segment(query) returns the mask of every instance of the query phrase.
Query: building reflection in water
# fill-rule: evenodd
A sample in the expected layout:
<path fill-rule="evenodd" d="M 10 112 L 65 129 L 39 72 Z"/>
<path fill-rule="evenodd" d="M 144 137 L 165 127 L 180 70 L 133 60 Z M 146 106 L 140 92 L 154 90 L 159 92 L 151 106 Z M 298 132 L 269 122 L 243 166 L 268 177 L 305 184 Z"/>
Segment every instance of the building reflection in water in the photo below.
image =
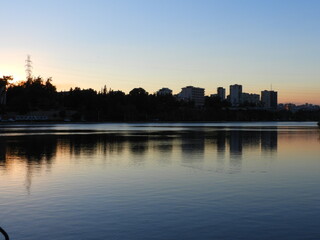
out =
<path fill-rule="evenodd" d="M 277 151 L 278 145 L 278 132 L 276 131 L 263 131 L 265 132 L 261 132 L 261 151 L 264 152 L 268 152 L 272 153 Z"/>
<path fill-rule="evenodd" d="M 278 131 L 230 131 L 200 130 L 197 131 L 163 132 L 160 131 L 151 133 L 142 131 L 119 134 L 85 134 L 63 135 L 42 135 L 11 137 L 2 137 L 0 140 L 0 173 L 10 171 L 10 166 L 18 162 L 25 164 L 25 184 L 27 191 L 30 191 L 33 175 L 43 169 L 49 172 L 51 168 L 55 163 L 57 157 L 62 155 L 72 157 L 75 164 L 79 161 L 86 161 L 82 159 L 92 159 L 96 156 L 104 156 L 100 159 L 108 160 L 108 156 L 113 155 L 120 156 L 125 153 L 133 163 L 138 165 L 143 164 L 147 161 L 152 161 L 156 155 L 159 161 L 166 164 L 171 163 L 173 154 L 182 153 L 180 162 L 191 166 L 204 161 L 206 149 L 215 149 L 216 155 L 212 157 L 216 162 L 219 171 L 223 171 L 228 149 L 230 155 L 229 162 L 229 169 L 233 172 L 239 172 L 242 166 L 243 154 L 253 149 L 263 152 L 276 152 L 278 145 Z M 90 156 L 90 158 L 80 158 L 84 156 Z"/>
<path fill-rule="evenodd" d="M 241 170 L 242 161 L 242 157 L 243 141 L 244 137 L 241 131 L 231 131 L 230 134 L 229 142 L 230 156 L 230 171 L 233 172 L 237 172 Z"/>
<path fill-rule="evenodd" d="M 226 138 L 227 140 L 226 132 L 224 131 L 217 131 L 216 139 L 214 139 L 216 144 L 217 154 L 217 160 L 216 158 L 217 164 L 216 171 L 221 172 L 223 172 L 225 168 L 226 147 Z"/>
<path fill-rule="evenodd" d="M 204 131 L 187 131 L 185 132 L 184 132 L 179 135 L 181 140 L 181 145 L 182 159 L 183 163 L 187 163 L 187 164 L 191 163 L 195 163 L 201 161 L 203 161 L 205 148 L 205 140 L 206 136 Z"/>
<path fill-rule="evenodd" d="M 221 158 L 225 157 L 226 145 L 226 132 L 224 131 L 218 131 L 216 136 L 216 140 L 217 150 L 218 157 L 223 157 Z"/>

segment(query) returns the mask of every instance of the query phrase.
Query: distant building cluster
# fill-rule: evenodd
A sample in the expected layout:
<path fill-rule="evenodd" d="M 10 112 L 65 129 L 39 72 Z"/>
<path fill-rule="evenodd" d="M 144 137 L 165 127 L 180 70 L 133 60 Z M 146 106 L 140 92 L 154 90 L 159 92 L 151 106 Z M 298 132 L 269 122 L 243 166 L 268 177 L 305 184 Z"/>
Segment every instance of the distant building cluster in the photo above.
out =
<path fill-rule="evenodd" d="M 222 101 L 228 101 L 232 107 L 240 107 L 244 105 L 249 106 L 261 107 L 267 109 L 277 109 L 278 103 L 278 95 L 276 91 L 271 90 L 267 90 L 261 91 L 261 95 L 253 93 L 247 93 L 243 92 L 242 85 L 234 84 L 235 85 L 230 85 L 229 90 L 229 94 L 230 95 L 226 96 L 226 89 L 222 87 L 217 87 L 217 94 L 211 94 L 210 97 L 214 97 L 218 98 Z M 195 106 L 200 107 L 204 105 L 205 99 L 205 89 L 197 87 L 189 86 L 185 86 L 187 87 L 182 88 L 180 93 L 177 94 L 176 97 L 181 100 L 194 102 Z M 161 88 L 156 94 L 161 95 L 172 94 L 172 90 L 165 88 Z"/>
<path fill-rule="evenodd" d="M 307 103 L 306 104 L 298 105 L 291 103 L 288 103 L 284 104 L 279 104 L 278 107 L 279 110 L 284 110 L 293 112 L 302 111 L 318 111 L 320 110 L 320 106 L 318 105 L 311 104 Z"/>

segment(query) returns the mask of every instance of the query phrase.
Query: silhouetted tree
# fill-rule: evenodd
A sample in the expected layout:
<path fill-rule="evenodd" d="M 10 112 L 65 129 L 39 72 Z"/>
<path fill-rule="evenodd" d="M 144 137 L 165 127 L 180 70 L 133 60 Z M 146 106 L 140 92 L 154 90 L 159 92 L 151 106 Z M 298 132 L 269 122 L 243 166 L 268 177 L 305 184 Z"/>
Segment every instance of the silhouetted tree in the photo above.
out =
<path fill-rule="evenodd" d="M 51 78 L 48 78 L 45 82 L 41 76 L 36 78 L 28 78 L 26 82 L 21 82 L 17 85 L 13 84 L 10 85 L 7 91 L 7 99 L 8 107 L 12 110 L 22 112 L 27 112 L 33 110 L 46 110 L 55 108 L 57 103 L 56 98 L 56 88 L 51 83 Z"/>
<path fill-rule="evenodd" d="M 174 96 L 170 95 L 163 95 L 149 94 L 144 88 L 134 88 L 127 94 L 121 91 L 117 91 L 107 90 L 106 86 L 99 92 L 92 89 L 82 89 L 78 87 L 72 88 L 69 91 L 57 93 L 56 88 L 52 83 L 51 77 L 45 80 L 40 77 L 34 78 L 30 78 L 23 82 L 12 84 L 7 83 L 13 78 L 9 76 L 4 76 L 0 81 L 0 89 L 7 89 L 7 104 L 6 109 L 2 108 L 2 113 L 5 111 L 13 111 L 23 113 L 27 113 L 33 110 L 55 110 L 59 113 L 55 114 L 62 119 L 71 116 L 71 120 L 78 121 L 82 120 L 91 121 L 195 121 L 226 121 L 230 120 L 245 121 L 280 120 L 318 120 L 320 116 L 320 111 L 300 111 L 296 112 L 286 111 L 269 111 L 261 109 L 257 109 L 247 106 L 236 109 L 230 107 L 230 103 L 226 101 L 222 101 L 217 97 L 205 97 L 205 105 L 201 108 L 195 107 L 193 102 L 180 100 Z"/>

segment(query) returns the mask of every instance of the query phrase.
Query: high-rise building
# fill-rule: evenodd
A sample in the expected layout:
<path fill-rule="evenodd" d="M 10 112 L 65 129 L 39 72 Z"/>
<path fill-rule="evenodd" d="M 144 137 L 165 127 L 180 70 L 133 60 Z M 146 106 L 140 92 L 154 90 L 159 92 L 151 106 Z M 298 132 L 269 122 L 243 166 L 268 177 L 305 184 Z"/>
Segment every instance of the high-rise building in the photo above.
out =
<path fill-rule="evenodd" d="M 261 101 L 263 104 L 264 108 L 276 109 L 277 107 L 277 102 L 278 104 L 277 97 L 277 93 L 278 92 L 265 90 L 261 92 Z"/>
<path fill-rule="evenodd" d="M 256 94 L 244 93 L 242 93 L 241 101 L 243 104 L 258 105 L 260 101 L 260 95 Z"/>
<path fill-rule="evenodd" d="M 232 106 L 239 106 L 241 102 L 242 92 L 242 85 L 234 84 L 236 85 L 230 85 L 230 102 Z"/>
<path fill-rule="evenodd" d="M 221 99 L 219 100 L 224 101 L 226 97 L 226 92 L 225 88 L 221 87 L 218 87 L 217 90 L 217 96 Z"/>
<path fill-rule="evenodd" d="M 200 88 L 191 86 L 187 86 L 187 87 L 182 88 L 181 92 L 178 94 L 178 98 L 184 100 L 189 101 L 193 101 L 196 107 L 197 106 L 203 106 L 205 98 L 204 97 L 204 88 Z"/>
<path fill-rule="evenodd" d="M 172 95 L 172 90 L 168 88 L 163 88 L 157 91 L 157 95 Z"/>

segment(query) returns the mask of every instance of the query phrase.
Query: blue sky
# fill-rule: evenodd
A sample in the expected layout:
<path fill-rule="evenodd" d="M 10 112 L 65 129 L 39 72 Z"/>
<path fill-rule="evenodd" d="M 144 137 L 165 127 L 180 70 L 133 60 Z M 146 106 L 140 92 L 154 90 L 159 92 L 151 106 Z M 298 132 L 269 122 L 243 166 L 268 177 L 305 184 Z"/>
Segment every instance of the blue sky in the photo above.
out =
<path fill-rule="evenodd" d="M 84 1 L 78 0 L 32 1 L 18 1 L 12 0 L 0 2 L 1 13 L 0 18 L 1 35 L 0 42 L 0 74 L 13 75 L 17 80 L 24 79 L 24 61 L 29 53 L 33 61 L 33 71 L 35 76 L 53 77 L 53 82 L 61 90 L 76 86 L 84 88 L 91 87 L 98 90 L 105 85 L 115 90 L 120 89 L 127 92 L 136 87 L 142 87 L 151 93 L 162 87 L 170 87 L 176 94 L 183 86 L 190 85 L 204 87 L 207 94 L 214 93 L 218 86 L 227 87 L 231 84 L 238 83 L 244 85 L 244 91 L 258 93 L 262 90 L 269 89 L 271 84 L 279 93 L 279 101 L 300 103 L 309 102 L 320 104 L 320 32 L 319 28 L 320 18 L 320 1 L 312 0 L 303 1 L 291 0 L 263 0 L 259 1 L 245 0 L 144 0 Z"/>

